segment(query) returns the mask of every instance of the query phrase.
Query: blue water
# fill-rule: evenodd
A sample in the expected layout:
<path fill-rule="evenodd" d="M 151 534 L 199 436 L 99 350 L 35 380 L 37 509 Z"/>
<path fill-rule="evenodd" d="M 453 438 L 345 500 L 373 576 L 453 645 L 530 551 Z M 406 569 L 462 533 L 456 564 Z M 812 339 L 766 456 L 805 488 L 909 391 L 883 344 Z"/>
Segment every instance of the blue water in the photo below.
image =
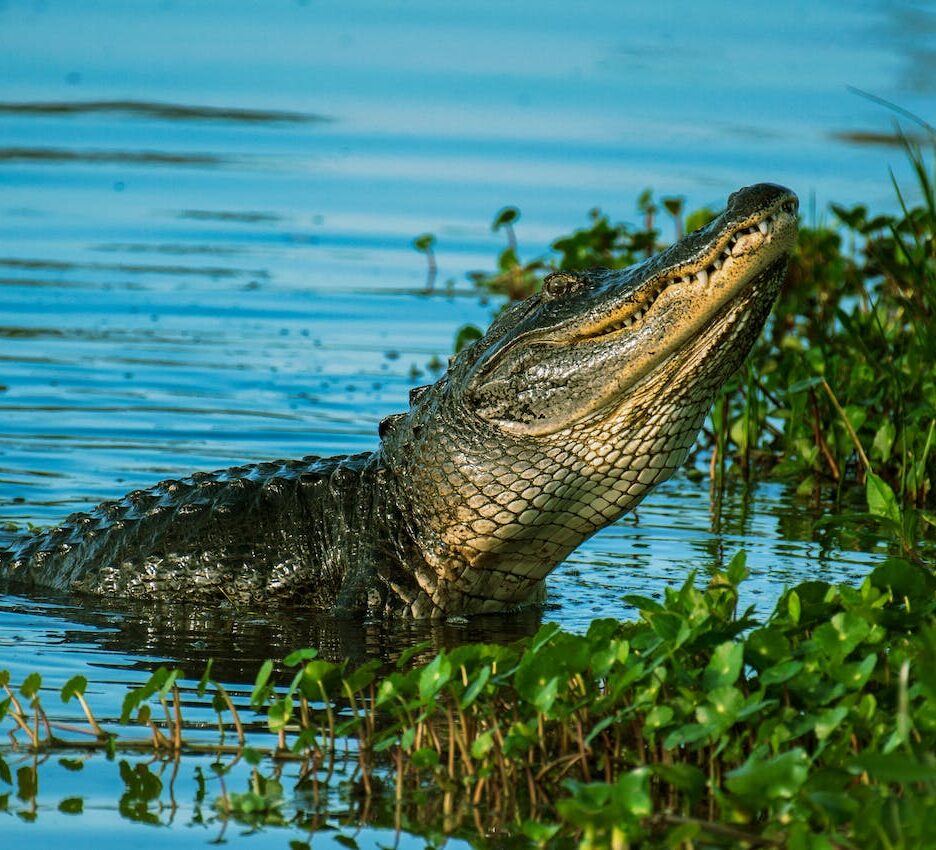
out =
<path fill-rule="evenodd" d="M 553 238 L 585 223 L 588 210 L 599 206 L 615 220 L 637 221 L 636 196 L 646 188 L 717 208 L 737 186 L 767 179 L 798 191 L 807 222 L 826 221 L 829 200 L 895 209 L 888 168 L 904 181 L 909 173 L 899 147 L 855 142 L 893 134 L 895 114 L 849 88 L 864 90 L 932 121 L 936 115 L 936 21 L 931 3 L 676 4 L 613 3 L 151 2 L 0 2 L 0 522 L 45 524 L 161 478 L 273 457 L 351 452 L 374 447 L 378 419 L 405 406 L 409 386 L 433 380 L 459 325 L 486 324 L 499 304 L 478 297 L 465 272 L 492 268 L 504 238 L 488 227 L 495 212 L 508 203 L 522 209 L 517 231 L 522 258 L 542 255 Z M 580 630 L 595 616 L 626 616 L 623 593 L 658 594 L 694 569 L 704 574 L 744 547 L 752 573 L 746 600 L 765 611 L 784 585 L 810 577 L 857 580 L 884 552 L 816 529 L 817 513 L 784 486 L 732 487 L 718 504 L 703 484 L 680 476 L 659 489 L 637 512 L 589 541 L 551 579 L 548 618 Z M 0 667 L 20 678 L 39 667 L 49 688 L 78 672 L 89 676 L 103 714 L 116 716 L 124 688 L 162 661 L 182 664 L 195 677 L 210 656 L 232 688 L 250 682 L 262 658 L 311 642 L 333 657 L 391 657 L 418 640 L 511 639 L 536 627 L 535 615 L 436 628 L 412 624 L 352 629 L 314 616 L 232 622 L 209 612 L 191 614 L 69 599 L 0 597 Z M 80 781 L 70 771 L 44 765 L 35 824 L 0 815 L 4 838 L 55 843 L 76 822 L 87 845 L 209 842 L 215 834 L 193 826 L 191 784 L 182 786 L 182 814 L 161 819 L 172 829 L 153 831 L 120 818 L 113 764 L 90 758 Z M 424 293 L 425 260 L 410 244 L 423 231 L 436 234 L 440 274 L 434 295 Z M 77 819 L 56 809 L 62 797 L 85 795 L 85 813 Z M 238 841 L 284 845 L 288 836 L 274 829 Z M 377 829 L 358 834 L 361 845 L 390 840 Z M 105 791 L 85 789 L 92 774 Z"/>

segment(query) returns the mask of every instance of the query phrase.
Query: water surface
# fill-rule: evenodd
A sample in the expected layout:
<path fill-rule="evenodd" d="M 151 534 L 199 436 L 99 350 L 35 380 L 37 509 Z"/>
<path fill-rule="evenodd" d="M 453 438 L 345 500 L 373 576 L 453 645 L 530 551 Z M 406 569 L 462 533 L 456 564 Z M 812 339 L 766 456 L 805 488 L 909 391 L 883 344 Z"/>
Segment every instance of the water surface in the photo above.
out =
<path fill-rule="evenodd" d="M 739 185 L 771 179 L 799 191 L 807 220 L 822 220 L 828 200 L 894 209 L 887 169 L 908 173 L 897 147 L 877 144 L 893 133 L 892 114 L 846 88 L 869 90 L 933 121 L 936 103 L 933 13 L 930 4 L 798 2 L 763 8 L 711 4 L 521 3 L 224 3 L 0 3 L 0 523 L 49 525 L 102 499 L 173 476 L 276 457 L 344 453 L 373 448 L 379 418 L 405 407 L 409 387 L 435 379 L 462 323 L 486 324 L 499 304 L 474 293 L 464 273 L 492 266 L 503 238 L 488 229 L 493 213 L 507 203 L 521 207 L 518 235 L 523 258 L 543 253 L 551 239 L 583 223 L 596 205 L 618 220 L 636 221 L 635 196 L 646 187 L 716 207 Z M 103 713 L 118 713 L 124 687 L 161 662 L 179 663 L 197 675 L 208 656 L 231 687 L 250 681 L 261 659 L 313 643 L 331 657 L 393 657 L 417 641 L 509 640 L 536 628 L 538 614 L 438 627 L 400 623 L 362 628 L 303 613 L 238 615 L 64 598 L 0 596 L 0 665 L 18 678 L 39 667 L 51 688 L 77 672 L 88 675 Z M 553 575 L 545 618 L 581 630 L 595 616 L 629 616 L 623 594 L 657 595 L 695 570 L 704 575 L 744 548 L 752 574 L 745 601 L 766 610 L 785 585 L 810 577 L 858 580 L 884 552 L 816 529 L 816 513 L 784 485 L 731 486 L 720 500 L 682 474 L 656 491 L 639 510 L 586 543 Z M 103 834 L 143 846 L 155 834 L 119 818 L 112 777 L 76 790 L 66 769 L 44 767 L 37 827 L 49 843 L 70 830 L 60 798 L 83 793 L 82 835 L 97 846 Z M 424 292 L 425 264 L 410 242 L 420 232 L 435 232 L 441 274 L 436 293 Z M 184 832 L 196 814 L 190 807 L 171 820 L 172 830 L 208 842 L 213 832 Z M 31 839 L 38 830 L 23 819 L 6 818 L 3 835 Z M 357 836 L 361 844 L 391 841 L 377 830 Z M 95 762 L 84 777 L 107 771 Z"/>

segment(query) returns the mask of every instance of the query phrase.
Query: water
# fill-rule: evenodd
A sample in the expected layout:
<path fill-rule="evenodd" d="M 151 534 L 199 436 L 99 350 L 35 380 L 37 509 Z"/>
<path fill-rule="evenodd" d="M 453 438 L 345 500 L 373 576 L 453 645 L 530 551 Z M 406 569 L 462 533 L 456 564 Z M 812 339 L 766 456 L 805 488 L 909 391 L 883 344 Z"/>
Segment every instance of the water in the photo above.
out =
<path fill-rule="evenodd" d="M 465 271 L 491 268 L 503 241 L 488 228 L 494 212 L 509 203 L 523 210 L 517 229 L 523 258 L 539 254 L 599 205 L 616 220 L 636 220 L 635 197 L 646 186 L 716 208 L 737 186 L 761 180 L 781 181 L 800 192 L 807 219 L 822 220 L 828 200 L 894 209 L 887 167 L 901 179 L 908 171 L 896 147 L 856 144 L 854 139 L 892 133 L 892 114 L 846 87 L 870 91 L 932 121 L 936 110 L 935 18 L 928 3 L 788 3 L 769 9 L 711 4 L 521 3 L 377 3 L 0 3 L 0 522 L 50 524 L 79 509 L 162 478 L 274 457 L 345 453 L 373 448 L 379 418 L 405 407 L 409 386 L 433 380 L 459 325 L 486 324 L 498 304 L 481 300 L 466 282 Z M 391 658 L 418 640 L 512 639 L 536 627 L 537 616 L 482 620 L 464 627 L 391 624 L 361 628 L 309 614 L 234 620 L 217 613 L 8 595 L 0 598 L 0 665 L 18 679 L 38 667 L 51 687 L 80 672 L 88 676 L 103 714 L 118 715 L 124 687 L 161 662 L 180 663 L 196 676 L 209 656 L 232 688 L 250 681 L 261 660 L 311 642 L 331 657 Z M 552 578 L 546 618 L 580 630 L 595 616 L 627 616 L 623 594 L 657 595 L 695 569 L 704 574 L 744 547 L 752 573 L 746 600 L 765 611 L 783 586 L 808 577 L 857 580 L 883 553 L 818 530 L 810 508 L 781 485 L 730 489 L 716 511 L 706 485 L 680 476 L 659 489 L 637 512 L 584 544 Z M 53 842 L 73 823 L 57 806 L 68 796 L 85 794 L 82 840 L 212 840 L 214 833 L 193 824 L 190 761 L 170 833 L 153 833 L 121 819 L 114 801 L 123 792 L 112 765 L 91 759 L 78 786 L 65 768 L 43 766 L 37 824 L 6 818 L 3 834 Z M 410 242 L 420 232 L 437 234 L 438 293 L 424 294 L 425 264 Z M 250 846 L 287 840 L 275 831 L 249 837 Z M 357 835 L 360 842 L 389 841 L 375 828 Z"/>

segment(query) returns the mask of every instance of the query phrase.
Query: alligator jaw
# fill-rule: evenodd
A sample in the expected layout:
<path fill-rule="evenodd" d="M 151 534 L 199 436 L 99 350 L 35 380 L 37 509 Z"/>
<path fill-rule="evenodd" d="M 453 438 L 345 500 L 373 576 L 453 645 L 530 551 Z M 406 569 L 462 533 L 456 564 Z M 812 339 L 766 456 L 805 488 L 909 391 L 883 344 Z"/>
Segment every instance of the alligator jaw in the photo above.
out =
<path fill-rule="evenodd" d="M 652 321 L 647 317 L 664 295 L 669 299 L 692 297 L 692 293 L 708 290 L 721 293 L 713 302 L 714 310 L 707 311 L 712 315 L 777 259 L 786 255 L 795 243 L 797 202 L 793 195 L 782 197 L 741 224 L 726 230 L 700 260 L 688 263 L 678 261 L 667 272 L 653 276 L 634 291 L 634 298 L 614 310 L 596 325 L 580 328 L 575 335 L 559 342 L 564 345 L 581 340 L 594 340 L 627 331 L 637 332 L 641 325 Z"/>
<path fill-rule="evenodd" d="M 651 372 L 701 339 L 708 323 L 721 321 L 727 308 L 745 299 L 745 293 L 786 259 L 796 240 L 796 197 L 786 189 L 765 184 L 734 193 L 725 212 L 708 225 L 645 262 L 619 272 L 583 275 L 580 283 L 558 296 L 550 295 L 550 280 L 534 317 L 523 322 L 478 360 L 473 377 L 479 414 L 508 432 L 540 437 L 555 433 L 611 408 Z"/>

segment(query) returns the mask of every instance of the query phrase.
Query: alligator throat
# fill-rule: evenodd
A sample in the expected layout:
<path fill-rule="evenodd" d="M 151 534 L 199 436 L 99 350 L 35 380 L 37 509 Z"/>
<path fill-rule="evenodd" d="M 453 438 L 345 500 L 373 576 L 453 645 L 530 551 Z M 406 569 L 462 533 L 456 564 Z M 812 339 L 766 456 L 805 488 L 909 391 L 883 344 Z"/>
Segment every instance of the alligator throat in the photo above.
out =
<path fill-rule="evenodd" d="M 379 447 L 370 454 L 257 464 L 165 482 L 67 518 L 61 526 L 22 538 L 0 554 L 0 577 L 18 586 L 42 586 L 80 593 L 254 606 L 274 604 L 303 606 L 370 617 L 393 613 L 430 617 L 497 612 L 543 601 L 545 577 L 582 541 L 626 512 L 684 463 L 719 389 L 746 357 L 767 319 L 797 237 L 797 199 L 789 190 L 768 183 L 736 191 L 716 220 L 644 262 L 620 271 L 558 272 L 547 277 L 541 292 L 504 310 L 481 339 L 460 353 L 437 383 L 411 391 L 410 410 L 382 421 Z"/>

